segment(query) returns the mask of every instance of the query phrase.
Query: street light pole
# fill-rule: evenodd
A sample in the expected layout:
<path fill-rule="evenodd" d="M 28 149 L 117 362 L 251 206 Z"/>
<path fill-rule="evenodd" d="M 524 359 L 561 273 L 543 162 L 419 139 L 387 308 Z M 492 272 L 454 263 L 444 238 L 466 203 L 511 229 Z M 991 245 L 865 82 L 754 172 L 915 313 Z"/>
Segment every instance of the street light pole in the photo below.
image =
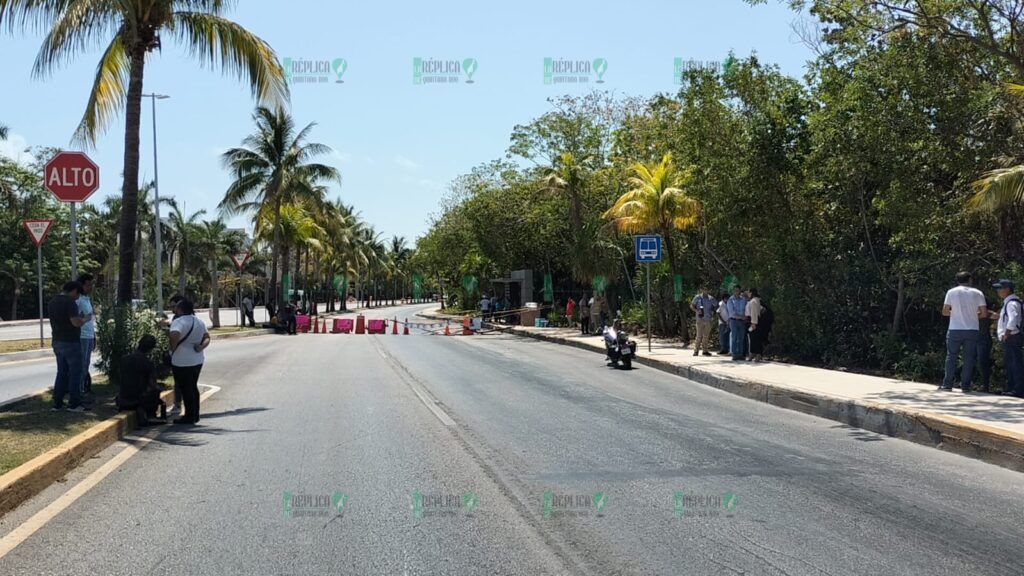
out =
<path fill-rule="evenodd" d="M 155 104 L 156 100 L 170 98 L 166 95 L 151 93 L 142 96 L 151 98 L 153 145 L 154 179 L 154 197 L 155 227 L 156 262 L 156 288 L 157 294 L 156 311 L 163 312 L 163 297 L 162 274 L 163 270 L 162 261 L 162 232 L 161 228 L 159 182 L 158 172 L 157 135 L 156 111 Z"/>

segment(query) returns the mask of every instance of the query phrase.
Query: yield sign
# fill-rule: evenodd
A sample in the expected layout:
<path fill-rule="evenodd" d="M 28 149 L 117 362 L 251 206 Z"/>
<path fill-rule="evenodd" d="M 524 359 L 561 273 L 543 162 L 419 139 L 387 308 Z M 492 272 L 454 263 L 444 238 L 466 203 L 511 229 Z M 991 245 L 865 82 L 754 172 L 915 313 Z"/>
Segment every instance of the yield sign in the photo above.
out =
<path fill-rule="evenodd" d="M 41 245 L 52 226 L 54 220 L 46 219 L 35 219 L 31 220 L 24 220 L 23 225 L 28 232 L 33 241 L 37 247 Z"/>
<path fill-rule="evenodd" d="M 230 257 L 233 262 L 240 271 L 244 265 L 247 261 L 250 255 L 250 252 L 240 252 L 242 253 L 231 254 Z"/>

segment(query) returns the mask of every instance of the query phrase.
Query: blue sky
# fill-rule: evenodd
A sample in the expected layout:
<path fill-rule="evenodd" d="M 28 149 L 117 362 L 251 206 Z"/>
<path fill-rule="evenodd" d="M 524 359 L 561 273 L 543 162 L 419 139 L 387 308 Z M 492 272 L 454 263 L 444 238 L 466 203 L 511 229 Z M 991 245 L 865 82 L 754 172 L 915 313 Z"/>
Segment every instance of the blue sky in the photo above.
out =
<path fill-rule="evenodd" d="M 543 84 L 544 57 L 577 60 L 607 59 L 603 88 L 621 94 L 647 96 L 676 90 L 672 77 L 673 58 L 719 61 L 732 49 L 741 58 L 755 51 L 763 61 L 778 64 L 785 73 L 801 77 L 811 53 L 793 34 L 790 24 L 800 17 L 776 2 L 754 8 L 739 0 L 633 0 L 627 3 L 524 1 L 504 3 L 465 1 L 414 4 L 244 0 L 229 15 L 269 42 L 281 58 L 348 61 L 342 83 L 298 84 L 292 86 L 291 110 L 298 123 L 317 122 L 311 139 L 332 146 L 334 154 L 324 159 L 341 170 L 344 182 L 330 193 L 353 205 L 385 236 L 396 234 L 413 239 L 424 232 L 449 181 L 477 164 L 504 156 L 512 126 L 527 122 L 548 110 L 547 97 L 589 91 L 591 87 Z M 173 96 L 157 103 L 161 193 L 183 202 L 189 212 L 202 208 L 212 213 L 230 179 L 219 163 L 219 154 L 250 132 L 253 103 L 248 89 L 235 79 L 199 66 L 167 37 L 162 54 L 154 54 L 147 65 L 145 89 Z M 45 81 L 31 79 L 31 67 L 41 38 L 37 35 L 14 37 L 4 34 L 0 46 L 9 70 L 0 93 L 0 121 L 11 128 L 10 142 L 0 143 L 0 153 L 15 155 L 26 145 L 67 146 L 84 108 L 100 49 L 84 55 Z M 413 85 L 413 57 L 446 60 L 477 59 L 473 84 Z M 124 122 L 119 119 L 88 153 L 101 167 L 102 187 L 90 201 L 118 193 Z M 142 121 L 142 173 L 147 178 L 152 176 L 151 119 L 146 100 Z M 232 225 L 250 227 L 244 218 L 234 218 Z"/>

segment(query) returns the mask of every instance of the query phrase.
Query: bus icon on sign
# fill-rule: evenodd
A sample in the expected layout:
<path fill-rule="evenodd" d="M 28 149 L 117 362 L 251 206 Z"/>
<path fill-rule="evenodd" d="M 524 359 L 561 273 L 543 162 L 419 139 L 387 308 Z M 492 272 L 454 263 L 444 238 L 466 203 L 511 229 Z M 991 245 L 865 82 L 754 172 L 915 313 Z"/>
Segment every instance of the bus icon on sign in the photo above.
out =
<path fill-rule="evenodd" d="M 636 252 L 635 256 L 637 262 L 657 262 L 661 261 L 661 236 L 637 236 L 635 240 L 635 246 Z"/>

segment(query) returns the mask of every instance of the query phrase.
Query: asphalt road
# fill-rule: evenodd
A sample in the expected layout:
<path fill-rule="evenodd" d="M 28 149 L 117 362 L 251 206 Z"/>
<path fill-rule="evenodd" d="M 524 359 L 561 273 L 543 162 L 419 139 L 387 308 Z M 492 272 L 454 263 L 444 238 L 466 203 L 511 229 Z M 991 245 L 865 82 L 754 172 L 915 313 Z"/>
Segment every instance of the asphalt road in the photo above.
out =
<path fill-rule="evenodd" d="M 0 574 L 78 575 L 315 574 L 713 574 L 862 575 L 1020 574 L 1024 548 L 1024 476 L 998 467 L 746 400 L 644 367 L 627 372 L 608 369 L 598 354 L 504 335 L 465 337 L 300 335 L 214 343 L 200 381 L 222 388 L 205 402 L 199 427 L 168 429 L 1 559 Z M 115 447 L 0 521 L 1 538 L 79 482 L 122 448 Z"/>

